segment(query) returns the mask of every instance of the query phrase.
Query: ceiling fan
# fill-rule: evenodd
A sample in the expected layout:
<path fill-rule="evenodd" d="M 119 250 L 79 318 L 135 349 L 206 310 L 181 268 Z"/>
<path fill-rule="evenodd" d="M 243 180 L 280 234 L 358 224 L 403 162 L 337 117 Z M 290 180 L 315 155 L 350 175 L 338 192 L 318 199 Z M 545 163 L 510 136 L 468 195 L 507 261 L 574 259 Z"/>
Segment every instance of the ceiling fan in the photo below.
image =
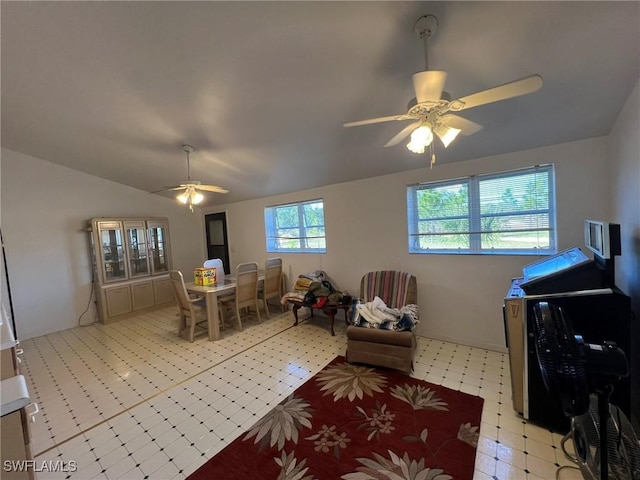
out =
<path fill-rule="evenodd" d="M 193 205 L 199 204 L 205 197 L 199 191 L 203 191 L 219 193 L 228 193 L 228 190 L 215 185 L 204 185 L 199 181 L 191 179 L 190 172 L 190 155 L 195 149 L 190 145 L 185 144 L 181 147 L 186 154 L 187 168 L 187 179 L 177 186 L 173 186 L 163 187 L 162 189 L 150 192 L 151 193 L 159 193 L 167 191 L 185 190 L 175 198 L 183 204 L 188 204 L 190 210 L 193 212 Z"/>
<path fill-rule="evenodd" d="M 393 121 L 414 120 L 383 146 L 390 147 L 398 144 L 411 134 L 411 140 L 406 147 L 414 153 L 424 153 L 426 147 L 431 146 L 431 167 L 435 162 L 432 140 L 435 134 L 441 141 L 445 148 L 460 134 L 467 136 L 479 131 L 483 126 L 452 113 L 507 99 L 532 93 L 540 89 L 543 83 L 542 77 L 536 74 L 463 97 L 451 101 L 451 95 L 444 90 L 447 72 L 428 69 L 427 41 L 435 32 L 438 22 L 436 17 L 430 14 L 419 17 L 414 26 L 415 33 L 423 40 L 425 61 L 425 70 L 414 74 L 412 78 L 416 97 L 410 101 L 407 113 L 345 123 L 344 128 Z"/>

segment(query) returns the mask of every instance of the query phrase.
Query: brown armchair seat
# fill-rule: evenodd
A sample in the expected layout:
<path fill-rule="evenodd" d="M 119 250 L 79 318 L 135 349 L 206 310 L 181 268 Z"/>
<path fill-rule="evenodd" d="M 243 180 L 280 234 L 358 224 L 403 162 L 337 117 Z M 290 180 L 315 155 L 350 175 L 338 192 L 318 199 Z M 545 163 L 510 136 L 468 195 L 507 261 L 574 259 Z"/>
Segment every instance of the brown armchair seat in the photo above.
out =
<path fill-rule="evenodd" d="M 413 360 L 417 344 L 414 332 L 410 331 L 396 331 L 361 327 L 352 325 L 347 328 L 347 343 L 346 358 L 348 362 L 360 363 L 396 369 L 408 372 L 413 369 Z M 377 295 L 390 307 L 399 309 L 406 305 L 417 303 L 417 292 L 416 277 L 406 272 L 394 271 L 374 271 L 366 274 L 361 278 L 360 295 L 363 302 L 371 302 Z"/>

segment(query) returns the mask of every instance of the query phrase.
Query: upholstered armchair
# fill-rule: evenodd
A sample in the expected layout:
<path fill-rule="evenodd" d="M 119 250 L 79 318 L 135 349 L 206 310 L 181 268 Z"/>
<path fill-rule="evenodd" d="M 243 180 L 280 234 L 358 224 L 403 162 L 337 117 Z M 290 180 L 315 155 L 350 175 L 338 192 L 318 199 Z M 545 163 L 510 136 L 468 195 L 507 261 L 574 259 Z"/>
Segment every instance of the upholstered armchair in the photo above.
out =
<path fill-rule="evenodd" d="M 395 331 L 350 325 L 347 329 L 347 343 L 346 358 L 348 362 L 361 363 L 401 370 L 409 372 L 413 369 L 413 360 L 417 343 L 414 331 Z M 409 273 L 398 271 L 374 271 L 366 274 L 362 277 L 360 287 L 360 297 L 363 302 L 370 302 L 377 296 L 383 300 L 388 307 L 401 309 L 404 305 L 417 304 L 417 289 L 416 278 Z"/>

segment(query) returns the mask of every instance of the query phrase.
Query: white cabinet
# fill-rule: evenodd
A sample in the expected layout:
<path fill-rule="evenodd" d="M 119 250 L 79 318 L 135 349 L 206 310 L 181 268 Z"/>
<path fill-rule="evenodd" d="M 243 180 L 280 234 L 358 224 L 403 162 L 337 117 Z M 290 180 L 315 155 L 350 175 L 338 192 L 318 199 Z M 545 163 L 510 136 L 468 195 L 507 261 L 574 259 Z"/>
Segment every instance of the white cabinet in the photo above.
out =
<path fill-rule="evenodd" d="M 153 288 L 154 302 L 158 305 L 170 303 L 175 300 L 173 290 L 172 284 L 170 278 L 166 277 L 167 278 L 159 278 L 153 280 Z"/>
<path fill-rule="evenodd" d="M 2 416 L 0 420 L 0 456 L 4 467 L 7 462 L 17 467 L 7 469 L 3 468 L 2 475 L 2 480 L 34 480 L 34 468 L 25 468 L 26 460 L 33 460 L 30 444 L 29 417 L 25 408 L 23 408 L 12 413 Z M 22 464 L 20 469 L 21 460 Z"/>
<path fill-rule="evenodd" d="M 109 317 L 114 317 L 131 312 L 132 311 L 131 292 L 129 284 L 109 287 L 104 289 L 107 311 Z"/>
<path fill-rule="evenodd" d="M 151 281 L 144 281 L 146 282 L 132 283 L 131 286 L 131 293 L 133 310 L 139 310 L 151 307 L 155 305 L 154 296 L 153 285 Z"/>
<path fill-rule="evenodd" d="M 37 411 L 37 404 L 33 403 L 25 407 L 17 401 L 29 400 L 29 395 L 24 377 L 20 376 L 20 358 L 21 350 L 15 339 L 7 317 L 0 326 L 0 337 L 2 341 L 2 347 L 0 351 L 0 390 L 2 390 L 3 414 L 8 406 L 12 405 L 0 419 L 0 459 L 2 466 L 0 477 L 5 480 L 34 480 L 34 468 L 26 468 L 26 461 L 33 461 L 30 445 L 30 431 L 29 420 Z M 31 408 L 31 414 L 26 410 Z M 22 384 L 21 388 L 15 387 Z"/>
<path fill-rule="evenodd" d="M 151 257 L 151 274 L 156 275 L 162 273 L 168 273 L 170 269 L 170 248 L 168 236 L 168 224 L 166 220 L 156 220 L 148 221 L 147 225 L 149 236 L 149 245 Z"/>
<path fill-rule="evenodd" d="M 94 278 L 97 289 L 98 312 L 101 322 L 106 323 L 128 317 L 156 307 L 172 303 L 174 299 L 168 274 L 171 268 L 171 260 L 168 219 L 155 217 L 153 218 L 93 218 L 90 222 L 91 241 Z"/>
<path fill-rule="evenodd" d="M 123 221 L 127 246 L 127 255 L 129 262 L 129 276 L 132 278 L 144 277 L 150 275 L 150 269 L 148 252 L 147 229 L 144 221 Z"/>

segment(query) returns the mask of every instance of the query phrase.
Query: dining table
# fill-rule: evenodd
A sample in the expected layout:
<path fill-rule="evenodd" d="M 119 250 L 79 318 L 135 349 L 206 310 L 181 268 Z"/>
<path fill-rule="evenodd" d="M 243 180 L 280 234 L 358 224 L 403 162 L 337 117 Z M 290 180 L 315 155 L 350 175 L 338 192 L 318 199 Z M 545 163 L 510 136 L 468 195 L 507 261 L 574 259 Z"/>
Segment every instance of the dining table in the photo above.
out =
<path fill-rule="evenodd" d="M 205 297 L 209 338 L 210 341 L 220 340 L 220 326 L 218 308 L 218 297 L 221 295 L 230 295 L 235 293 L 236 285 L 236 279 L 235 275 L 225 275 L 223 283 L 212 285 L 196 285 L 195 282 L 185 283 L 185 287 L 188 293 Z M 258 276 L 258 285 L 264 282 L 264 271 L 259 271 Z"/>

